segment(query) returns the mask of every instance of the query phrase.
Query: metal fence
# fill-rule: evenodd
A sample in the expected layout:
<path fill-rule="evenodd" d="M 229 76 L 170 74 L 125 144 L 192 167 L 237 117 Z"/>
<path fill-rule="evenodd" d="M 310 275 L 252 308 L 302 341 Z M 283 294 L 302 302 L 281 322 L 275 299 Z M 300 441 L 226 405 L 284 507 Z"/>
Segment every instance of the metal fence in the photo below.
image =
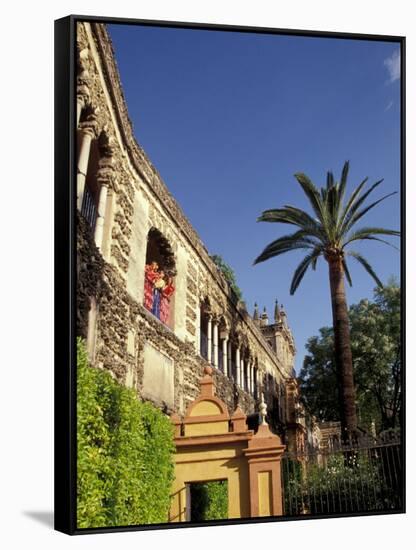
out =
<path fill-rule="evenodd" d="M 351 513 L 357 512 L 401 510 L 403 504 L 402 449 L 400 439 L 396 436 L 390 434 L 377 439 L 370 437 L 346 444 L 334 444 L 324 450 L 317 450 L 300 454 L 292 453 L 285 453 L 282 462 L 282 475 L 284 515 L 288 516 Z"/>
<path fill-rule="evenodd" d="M 94 231 L 97 217 L 97 208 L 92 195 L 87 185 L 86 185 L 84 189 L 83 202 L 82 201 L 81 213 L 85 218 L 92 229 L 93 229 Z"/>

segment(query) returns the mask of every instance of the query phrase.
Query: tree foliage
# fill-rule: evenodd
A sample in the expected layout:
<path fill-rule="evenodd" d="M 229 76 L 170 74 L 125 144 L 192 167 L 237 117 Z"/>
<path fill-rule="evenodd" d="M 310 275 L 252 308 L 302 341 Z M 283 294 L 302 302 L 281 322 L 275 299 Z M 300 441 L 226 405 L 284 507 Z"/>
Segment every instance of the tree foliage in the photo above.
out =
<path fill-rule="evenodd" d="M 364 299 L 349 308 L 349 314 L 351 329 L 351 344 L 359 414 L 361 427 L 368 429 L 374 420 L 379 431 L 399 427 L 401 407 L 401 352 L 400 317 L 400 289 L 393 280 L 386 287 L 374 289 L 374 300 Z M 334 360 L 332 328 L 322 327 L 319 336 L 310 337 L 306 346 L 308 353 L 305 358 L 300 374 L 301 391 L 308 410 L 321 421 L 339 420 L 339 413 L 336 370 Z"/>
<path fill-rule="evenodd" d="M 233 291 L 238 299 L 238 300 L 242 300 L 243 297 L 242 292 L 237 283 L 235 274 L 233 270 L 223 259 L 220 255 L 212 255 L 211 258 L 214 262 L 217 267 L 221 272 L 224 276 Z"/>
<path fill-rule="evenodd" d="M 164 414 L 149 403 L 140 402 L 133 390 L 120 385 L 107 372 L 89 367 L 83 343 L 78 339 L 77 355 L 77 524 L 79 528 L 159 523 L 167 521 L 170 502 L 170 491 L 173 478 L 173 431 L 170 421 Z"/>
<path fill-rule="evenodd" d="M 316 514 L 331 514 L 335 513 L 393 510 L 399 508 L 401 504 L 400 490 L 396 480 L 387 477 L 383 468 L 383 460 L 389 459 L 385 456 L 391 449 L 384 449 L 375 450 L 363 449 L 355 451 L 347 460 L 344 452 L 330 454 L 322 464 L 314 460 L 304 465 L 295 460 L 291 460 L 284 469 L 283 474 L 285 515 Z"/>
<path fill-rule="evenodd" d="M 400 236 L 399 231 L 377 227 L 367 227 L 355 228 L 356 224 L 373 208 L 396 192 L 387 194 L 369 205 L 365 204 L 367 198 L 384 180 L 377 181 L 364 192 L 368 178 L 364 179 L 353 191 L 346 200 L 345 195 L 349 170 L 349 162 L 345 162 L 342 171 L 340 181 L 336 182 L 332 172 L 327 172 L 326 185 L 319 190 L 305 173 L 296 173 L 295 177 L 302 189 L 312 209 L 312 215 L 292 205 L 286 205 L 282 208 L 266 210 L 259 216 L 258 221 L 291 225 L 297 228 L 295 232 L 281 237 L 270 243 L 255 260 L 255 264 L 294 250 L 307 250 L 307 254 L 295 270 L 289 292 L 293 295 L 310 266 L 315 271 L 318 259 L 322 257 L 329 261 L 336 258 L 341 261 L 344 273 L 351 286 L 352 280 L 347 264 L 347 256 L 354 258 L 363 267 L 379 286 L 383 285 L 367 260 L 358 252 L 350 250 L 350 244 L 365 240 L 376 241 L 393 246 L 379 236 Z"/>
<path fill-rule="evenodd" d="M 228 519 L 228 482 L 225 480 L 193 484 L 191 487 L 191 520 L 197 522 L 207 520 Z"/>
<path fill-rule="evenodd" d="M 295 177 L 308 201 L 311 213 L 294 206 L 289 205 L 264 211 L 257 221 L 283 224 L 294 226 L 295 232 L 280 237 L 268 244 L 254 262 L 256 264 L 298 249 L 307 253 L 294 271 L 289 293 L 294 294 L 308 269 L 315 270 L 319 258 L 324 258 L 328 265 L 333 317 L 335 362 L 337 367 L 337 372 L 342 438 L 346 439 L 357 431 L 357 417 L 347 303 L 345 293 L 344 276 L 351 286 L 352 280 L 347 261 L 348 257 L 354 258 L 381 288 L 382 284 L 369 262 L 358 252 L 350 249 L 351 244 L 360 241 L 374 241 L 391 244 L 380 236 L 399 236 L 399 231 L 377 227 L 357 227 L 357 223 L 372 209 L 394 193 L 390 193 L 368 204 L 366 202 L 369 196 L 384 180 L 378 180 L 366 190 L 367 177 L 346 197 L 347 180 L 349 171 L 349 162 L 345 162 L 338 183 L 331 172 L 327 172 L 326 185 L 319 189 L 305 173 L 296 173 Z"/>

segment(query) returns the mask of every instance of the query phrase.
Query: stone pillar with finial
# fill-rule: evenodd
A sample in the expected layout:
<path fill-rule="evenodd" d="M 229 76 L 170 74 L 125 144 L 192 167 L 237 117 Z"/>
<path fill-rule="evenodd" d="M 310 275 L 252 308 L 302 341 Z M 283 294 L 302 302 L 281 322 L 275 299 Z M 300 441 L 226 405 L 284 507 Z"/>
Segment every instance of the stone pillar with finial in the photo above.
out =
<path fill-rule="evenodd" d="M 284 308 L 283 304 L 281 304 L 280 309 L 280 317 L 282 322 L 284 326 L 287 326 L 287 316 L 285 311 Z"/>
<path fill-rule="evenodd" d="M 260 324 L 259 312 L 258 309 L 258 305 L 256 302 L 254 305 L 253 320 L 257 326 L 258 325 Z"/>
<path fill-rule="evenodd" d="M 244 453 L 248 460 L 249 470 L 250 500 L 250 517 L 273 516 L 279 516 L 283 514 L 283 497 L 281 483 L 281 460 L 285 447 L 278 436 L 272 433 L 266 421 L 267 411 L 267 406 L 264 400 L 264 394 L 261 394 L 261 401 L 259 407 L 259 411 L 261 419 L 257 432 L 249 442 L 247 448 Z"/>
<path fill-rule="evenodd" d="M 266 307 L 264 306 L 263 312 L 261 316 L 261 326 L 267 326 L 268 324 L 268 317 Z"/>
<path fill-rule="evenodd" d="M 278 301 L 276 298 L 275 302 L 274 313 L 274 321 L 276 324 L 280 322 L 280 313 L 279 308 Z"/>

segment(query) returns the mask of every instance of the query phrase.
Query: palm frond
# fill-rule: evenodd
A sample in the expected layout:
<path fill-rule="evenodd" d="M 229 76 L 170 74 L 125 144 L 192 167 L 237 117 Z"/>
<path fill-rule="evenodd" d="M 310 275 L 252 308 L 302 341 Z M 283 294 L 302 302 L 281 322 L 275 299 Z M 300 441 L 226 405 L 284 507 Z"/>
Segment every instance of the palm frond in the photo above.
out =
<path fill-rule="evenodd" d="M 295 177 L 301 186 L 309 201 L 312 207 L 315 214 L 321 223 L 322 225 L 326 225 L 326 214 L 324 206 L 320 195 L 318 190 L 309 177 L 302 173 L 296 173 Z"/>
<path fill-rule="evenodd" d="M 328 221 L 327 228 L 328 236 L 331 241 L 336 239 L 336 235 L 335 231 L 337 226 L 338 217 L 339 201 L 339 190 L 337 185 L 333 185 L 328 191 L 326 204 L 325 204 L 328 215 Z"/>
<path fill-rule="evenodd" d="M 340 220 L 341 224 L 339 225 L 341 234 L 345 233 L 348 230 L 347 227 L 350 227 L 349 223 L 351 219 L 355 214 L 358 209 L 361 205 L 375 188 L 383 182 L 383 178 L 373 184 L 365 193 L 358 198 L 356 195 L 356 199 L 351 203 L 347 210 L 347 205 Z"/>
<path fill-rule="evenodd" d="M 343 248 L 353 241 L 362 240 L 376 240 L 384 243 L 398 250 L 394 245 L 383 239 L 378 238 L 373 235 L 380 235 L 401 236 L 399 231 L 381 228 L 375 227 L 364 227 L 346 236 L 346 239 L 343 245 Z"/>
<path fill-rule="evenodd" d="M 364 268 L 368 273 L 375 281 L 379 287 L 383 288 L 383 284 L 374 271 L 372 267 L 366 259 L 360 254 L 356 252 L 352 251 L 348 251 L 348 255 L 349 255 L 355 258 Z"/>
<path fill-rule="evenodd" d="M 326 189 L 329 190 L 334 184 L 334 177 L 332 172 L 330 171 L 327 172 Z"/>
<path fill-rule="evenodd" d="M 339 187 L 339 199 L 340 203 L 339 206 L 341 206 L 345 193 L 347 182 L 349 170 L 349 161 L 345 161 L 342 171 L 341 176 Z"/>
<path fill-rule="evenodd" d="M 318 221 L 314 219 L 306 212 L 290 205 L 285 205 L 284 208 L 267 210 L 262 213 L 257 219 L 257 221 L 262 221 L 276 223 L 282 223 L 294 225 L 308 232 L 318 238 L 322 239 L 324 235 L 323 231 Z"/>
<path fill-rule="evenodd" d="M 338 229 L 341 228 L 348 213 L 351 207 L 354 203 L 363 188 L 368 180 L 367 176 L 356 188 L 351 194 L 349 199 L 348 200 L 346 206 L 344 207 L 343 212 L 340 216 L 338 222 Z"/>
<path fill-rule="evenodd" d="M 301 262 L 296 269 L 293 276 L 290 289 L 290 294 L 293 295 L 298 287 L 304 276 L 309 266 L 313 261 L 317 259 L 322 252 L 322 247 L 316 247 L 313 252 L 307 255 Z"/>
<path fill-rule="evenodd" d="M 384 196 L 378 200 L 374 202 L 362 210 L 358 212 L 354 215 L 350 217 L 349 221 L 346 220 L 346 224 L 345 222 L 343 229 L 343 233 L 349 231 L 352 226 L 370 210 L 384 200 L 398 193 L 396 191 L 388 194 Z"/>
<path fill-rule="evenodd" d="M 270 258 L 292 250 L 312 248 L 316 247 L 318 245 L 317 241 L 310 237 L 308 235 L 305 231 L 301 230 L 292 234 L 281 237 L 269 243 L 258 257 L 254 260 L 254 265 L 262 262 Z"/>
<path fill-rule="evenodd" d="M 342 263 L 345 275 L 350 287 L 352 287 L 352 281 L 350 273 L 346 262 L 345 258 L 343 258 Z"/>

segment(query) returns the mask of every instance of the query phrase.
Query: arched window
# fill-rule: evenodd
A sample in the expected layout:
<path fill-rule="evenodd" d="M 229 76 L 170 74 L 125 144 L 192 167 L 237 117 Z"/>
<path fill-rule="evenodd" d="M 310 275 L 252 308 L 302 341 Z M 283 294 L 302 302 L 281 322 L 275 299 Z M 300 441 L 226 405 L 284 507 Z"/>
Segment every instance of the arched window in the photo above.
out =
<path fill-rule="evenodd" d="M 173 251 L 168 241 L 159 230 L 153 228 L 148 232 L 145 272 L 144 301 L 144 306 L 163 323 L 173 329 L 174 319 L 175 283 L 174 278 L 176 274 L 175 259 Z"/>
<path fill-rule="evenodd" d="M 232 379 L 236 382 L 237 380 L 237 370 L 236 355 L 236 351 L 238 347 L 238 344 L 233 340 L 232 339 L 230 348 L 231 352 L 231 370 L 230 375 Z"/>
<path fill-rule="evenodd" d="M 242 384 L 242 388 L 247 392 L 249 391 L 249 356 L 248 349 L 244 348 L 242 356 L 243 360 Z"/>
<path fill-rule="evenodd" d="M 92 139 L 91 141 L 85 174 L 80 174 L 85 177 L 85 185 L 83 191 L 81 209 L 81 213 L 88 223 L 93 233 L 94 232 L 98 213 L 99 191 L 100 191 L 97 179 L 98 165 L 100 157 L 98 142 L 98 139 Z M 80 148 L 81 146 L 83 132 L 79 129 L 79 137 L 78 142 Z M 81 119 L 81 123 L 88 115 L 88 111 L 84 110 Z"/>
<path fill-rule="evenodd" d="M 210 342 L 211 348 L 212 348 L 212 338 L 208 336 L 210 316 L 210 309 L 209 302 L 206 298 L 201 304 L 200 309 L 200 355 L 207 360 L 210 360 L 212 357 L 212 349 L 210 351 L 210 356 L 209 353 L 208 346 Z"/>
<path fill-rule="evenodd" d="M 102 249 L 104 234 L 108 239 L 110 230 L 108 221 L 110 217 L 111 201 L 107 200 L 111 186 L 114 171 L 113 164 L 113 149 L 110 136 L 103 130 L 96 139 L 94 111 L 91 106 L 83 110 L 81 120 L 81 128 L 78 134 L 79 156 L 77 182 L 77 190 L 80 194 L 80 206 L 81 213 L 90 227 L 95 239 L 98 248 Z M 107 219 L 106 229 L 104 226 Z"/>
<path fill-rule="evenodd" d="M 223 317 L 221 317 L 218 324 L 218 368 L 221 372 L 226 373 L 227 371 L 227 365 L 224 364 L 227 359 L 227 354 L 225 349 L 224 351 L 224 346 L 227 342 L 226 341 L 224 345 L 224 341 L 228 338 L 227 330 L 227 326 L 225 321 Z M 225 355 L 223 354 L 225 350 Z"/>

